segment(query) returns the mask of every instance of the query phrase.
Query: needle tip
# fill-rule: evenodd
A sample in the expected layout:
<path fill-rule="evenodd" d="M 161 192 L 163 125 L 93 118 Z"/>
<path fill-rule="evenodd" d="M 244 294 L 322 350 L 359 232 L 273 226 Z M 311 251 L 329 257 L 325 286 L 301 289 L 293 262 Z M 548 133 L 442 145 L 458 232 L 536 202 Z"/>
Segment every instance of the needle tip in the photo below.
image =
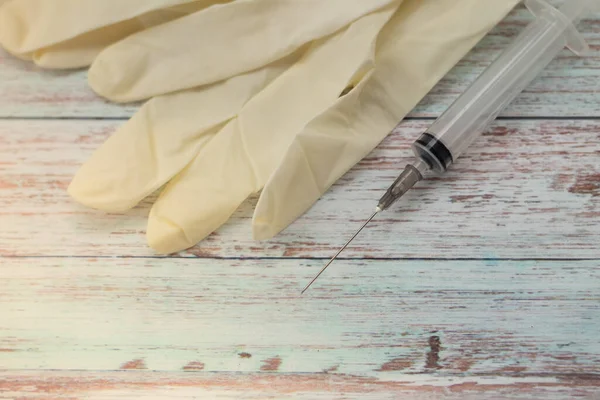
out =
<path fill-rule="evenodd" d="M 358 235 L 368 224 L 371 220 L 372 221 L 377 214 L 383 210 L 379 207 L 377 207 L 375 212 L 371 216 L 354 235 L 338 252 L 334 257 L 329 260 L 329 261 L 323 268 L 305 288 L 301 293 L 302 294 L 307 291 L 310 287 L 321 275 L 338 257 Z"/>

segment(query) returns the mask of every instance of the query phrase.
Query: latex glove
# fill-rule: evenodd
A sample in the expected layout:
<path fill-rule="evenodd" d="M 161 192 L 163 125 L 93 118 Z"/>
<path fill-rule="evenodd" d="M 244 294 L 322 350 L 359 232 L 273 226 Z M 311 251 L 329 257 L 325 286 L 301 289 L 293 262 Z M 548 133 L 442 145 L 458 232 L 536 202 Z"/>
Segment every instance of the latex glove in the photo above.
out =
<path fill-rule="evenodd" d="M 276 151 L 282 148 L 276 139 L 288 140 L 285 134 L 289 129 L 299 131 L 308 121 L 333 105 L 349 83 L 358 80 L 367 66 L 363 64 L 372 52 L 379 32 L 401 3 L 397 0 L 380 10 L 361 18 L 346 28 L 297 50 L 289 56 L 265 67 L 211 86 L 155 98 L 144 105 L 139 112 L 104 144 L 78 172 L 69 188 L 69 193 L 79 202 L 92 207 L 112 211 L 122 211 L 130 208 L 168 182 L 170 187 L 185 187 L 186 166 L 214 146 L 223 147 L 236 154 L 232 172 L 237 168 L 237 162 L 246 167 L 249 161 L 245 151 L 268 153 L 270 145 Z M 169 253 L 187 248 L 195 244 L 180 237 L 188 234 L 172 232 L 168 222 L 150 217 L 147 237 L 151 246 L 161 253 Z M 253 166 L 231 182 L 233 191 L 238 185 L 244 192 L 249 184 L 258 190 L 268 175 L 267 170 L 276 167 L 277 154 L 263 166 Z M 219 170 L 227 167 L 220 162 L 231 157 L 214 154 L 207 158 L 218 177 Z M 224 208 L 214 215 L 215 228 L 227 219 L 224 215 L 231 206 Z M 154 206 L 159 208 L 162 201 L 171 201 L 168 187 Z M 254 90 L 272 77 L 279 77 L 260 92 Z M 282 28 L 290 25 L 288 20 L 278 20 Z M 243 200 L 233 196 L 231 200 L 237 203 L 234 208 Z M 265 139 L 273 141 L 268 147 L 262 146 Z M 248 135 L 246 143 L 241 135 Z M 354 4 L 367 4 L 360 0 Z M 190 232 L 191 238 L 199 235 Z M 283 47 L 274 45 L 275 50 Z M 211 179 L 212 173 L 205 177 Z"/>
<path fill-rule="evenodd" d="M 132 35 L 101 53 L 90 68 L 89 83 L 97 93 L 111 100 L 121 102 L 135 101 L 163 94 L 208 84 L 257 69 L 291 54 L 308 43 L 338 31 L 359 18 L 401 0 L 238 0 L 232 3 L 212 7 L 170 23 Z"/>
<path fill-rule="evenodd" d="M 48 68 L 76 68 L 89 66 L 98 55 L 102 55 L 90 72 L 90 83 L 98 93 L 114 101 L 134 101 L 169 92 L 214 82 L 261 67 L 288 55 L 307 42 L 333 33 L 361 16 L 379 9 L 395 0 L 301 0 L 236 0 L 234 4 L 228 4 L 230 0 L 54 0 L 13 0 L 0 7 L 0 45 L 17 57 L 34 61 L 37 65 Z M 190 17 L 162 29 L 146 33 L 145 29 L 170 22 L 186 15 Z M 171 81 L 174 73 L 180 73 L 181 87 L 174 89 L 161 84 Z M 135 37 L 121 43 L 122 39 L 139 32 Z M 185 81 L 185 77 L 202 77 L 194 81 Z M 260 49 L 251 53 L 246 52 L 248 48 Z M 154 88 L 140 93 L 140 88 Z M 204 66 L 199 72 L 193 68 Z M 238 61 L 244 57 L 250 62 Z M 119 45 L 103 50 L 115 43 Z M 212 71 L 210 66 L 220 66 Z"/>
<path fill-rule="evenodd" d="M 264 186 L 253 216 L 253 231 L 255 239 L 268 239 L 280 232 L 306 211 L 339 179 L 373 150 L 423 98 L 451 68 L 518 4 L 520 0 L 497 0 L 483 2 L 479 0 L 406 0 L 400 11 L 381 34 L 375 57 L 373 59 L 374 67 L 354 89 L 331 108 L 307 124 L 302 131 L 295 133 L 284 155 Z"/>
<path fill-rule="evenodd" d="M 31 60 L 41 67 L 61 69 L 85 67 L 90 65 L 96 56 L 106 47 L 132 34 L 147 28 L 171 21 L 180 17 L 203 9 L 211 5 L 225 2 L 230 0 L 46 0 L 13 0 L 5 2 L 0 8 L 0 45 L 10 53 L 22 59 Z"/>
<path fill-rule="evenodd" d="M 249 195 L 263 190 L 253 221 L 254 234 L 257 239 L 271 238 L 305 211 L 337 179 L 376 146 L 452 66 L 456 64 L 518 1 L 506 0 L 482 3 L 478 0 L 407 0 L 387 24 L 381 36 L 379 28 L 391 15 L 390 10 L 383 10 L 365 17 L 331 37 L 313 43 L 301 59 L 250 100 L 233 116 L 219 108 L 217 113 L 210 112 L 213 103 L 223 106 L 236 99 L 234 87 L 238 79 L 248 78 L 252 73 L 203 90 L 188 91 L 155 99 L 146 104 L 136 116 L 105 143 L 79 171 L 68 190 L 75 199 L 92 207 L 115 211 L 128 209 L 160 187 L 167 184 L 150 212 L 147 235 L 150 246 L 163 254 L 190 248 L 223 224 Z M 339 99 L 347 87 L 355 88 Z"/>

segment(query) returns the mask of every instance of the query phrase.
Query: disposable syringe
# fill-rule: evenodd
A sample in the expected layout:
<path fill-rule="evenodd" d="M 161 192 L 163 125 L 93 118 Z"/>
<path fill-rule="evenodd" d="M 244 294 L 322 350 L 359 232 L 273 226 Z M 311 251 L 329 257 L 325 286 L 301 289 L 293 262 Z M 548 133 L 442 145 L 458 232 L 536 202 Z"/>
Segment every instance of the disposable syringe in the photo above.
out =
<path fill-rule="evenodd" d="M 443 174 L 488 126 L 539 74 L 566 46 L 577 55 L 584 55 L 589 49 L 586 42 L 576 29 L 576 25 L 586 14 L 600 10 L 600 0 L 566 0 L 558 10 L 545 0 L 525 0 L 525 4 L 536 18 L 513 42 L 474 82 L 411 146 L 417 160 L 408 165 L 380 200 L 374 213 L 307 286 L 302 290 L 303 294 L 375 216 L 390 207 L 420 181 L 424 179 L 425 174 L 429 171 L 439 174 Z"/>

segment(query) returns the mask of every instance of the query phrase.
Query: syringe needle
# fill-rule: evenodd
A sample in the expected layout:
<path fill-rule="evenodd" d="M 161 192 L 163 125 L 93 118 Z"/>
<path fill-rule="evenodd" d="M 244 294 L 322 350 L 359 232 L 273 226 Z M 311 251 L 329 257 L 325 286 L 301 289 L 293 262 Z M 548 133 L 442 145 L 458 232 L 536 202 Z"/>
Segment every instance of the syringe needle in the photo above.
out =
<path fill-rule="evenodd" d="M 417 158 L 415 164 L 409 164 L 380 200 L 377 210 L 304 289 L 303 294 L 347 247 L 379 212 L 386 210 L 424 178 L 423 173 L 431 169 L 439 174 L 444 173 L 493 120 L 521 93 L 565 46 L 578 55 L 585 54 L 590 48 L 574 26 L 586 13 L 600 11 L 600 0 L 574 0 L 564 1 L 560 9 L 553 7 L 548 0 L 525 1 L 526 6 L 538 17 L 521 33 L 510 47 L 492 63 L 450 107 L 413 143 L 412 148 Z"/>
<path fill-rule="evenodd" d="M 310 287 L 321 275 L 337 258 L 349 245 L 362 231 L 374 218 L 380 211 L 379 207 L 373 214 L 361 227 L 350 239 L 337 253 L 334 257 L 332 257 L 328 263 L 324 267 L 303 290 L 300 294 L 304 294 Z"/>

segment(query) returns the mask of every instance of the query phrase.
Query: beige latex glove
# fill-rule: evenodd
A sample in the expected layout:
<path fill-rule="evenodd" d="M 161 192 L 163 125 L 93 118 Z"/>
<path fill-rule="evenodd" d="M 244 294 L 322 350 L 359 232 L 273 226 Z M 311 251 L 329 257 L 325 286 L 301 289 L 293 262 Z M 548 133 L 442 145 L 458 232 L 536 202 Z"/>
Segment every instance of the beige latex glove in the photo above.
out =
<path fill-rule="evenodd" d="M 254 213 L 253 230 L 255 239 L 267 239 L 276 235 L 304 213 L 339 179 L 373 150 L 447 73 L 457 63 L 496 25 L 518 4 L 520 0 L 406 0 L 400 11 L 381 34 L 376 54 L 372 60 L 374 67 L 354 89 L 331 108 L 308 123 L 302 131 L 295 133 L 283 156 L 265 184 Z"/>
<path fill-rule="evenodd" d="M 519 0 L 497 0 L 483 4 L 480 0 L 406 0 L 388 22 L 394 8 L 374 12 L 331 36 L 314 42 L 306 50 L 302 49 L 276 64 L 202 89 L 186 91 L 153 99 L 98 150 L 76 175 L 68 191 L 78 201 L 91 207 L 112 211 L 126 210 L 160 187 L 167 184 L 150 212 L 147 235 L 150 246 L 161 253 L 171 253 L 191 247 L 222 225 L 249 195 L 262 191 L 253 222 L 255 239 L 264 239 L 274 236 L 310 207 L 334 182 L 374 148 L 434 85 L 494 26 L 508 13 Z M 278 77 L 256 96 L 249 88 L 270 72 Z M 340 98 L 348 86 L 355 89 Z M 294 56 L 301 56 L 299 62 L 293 63 Z M 379 29 L 388 21 L 382 34 Z"/>
<path fill-rule="evenodd" d="M 358 18 L 401 0 L 238 0 L 232 3 L 214 7 L 187 16 L 170 23 L 132 35 L 101 53 L 90 68 L 89 77 L 90 84 L 97 93 L 113 101 L 124 102 L 140 100 L 163 94 L 217 82 L 233 76 L 255 70 L 290 54 L 312 41 L 337 32 Z"/>
<path fill-rule="evenodd" d="M 10 53 L 22 59 L 31 60 L 41 67 L 61 69 L 85 67 L 90 65 L 99 52 L 108 46 L 126 37 L 149 27 L 165 23 L 215 4 L 225 2 L 230 0 L 46 0 L 13 0 L 4 2 L 0 8 L 0 45 Z"/>
<path fill-rule="evenodd" d="M 172 183 L 183 177 L 186 165 L 193 161 L 208 144 L 215 145 L 214 140 L 226 140 L 222 145 L 237 153 L 244 151 L 231 135 L 239 139 L 241 124 L 250 123 L 248 133 L 253 136 L 267 131 L 269 139 L 275 132 L 284 132 L 290 128 L 300 130 L 308 121 L 334 104 L 349 82 L 359 78 L 364 68 L 363 62 L 373 50 L 377 35 L 401 2 L 397 0 L 381 10 L 363 17 L 335 34 L 313 42 L 288 56 L 265 67 L 210 86 L 155 98 L 144 105 L 140 111 L 105 143 L 78 172 L 69 188 L 69 193 L 78 201 L 91 207 L 114 211 L 127 210 L 168 182 Z M 155 236 L 149 231 L 148 238 L 152 247 L 163 254 L 190 247 L 186 240 L 182 244 L 178 238 L 160 228 Z M 259 114 L 268 109 L 276 116 L 281 108 L 281 118 L 264 118 Z M 281 27 L 290 27 L 289 21 L 280 20 Z M 262 90 L 273 77 L 278 78 Z M 316 96 L 310 103 L 304 99 Z M 262 52 L 257 47 L 256 52 L 245 52 L 254 54 Z M 274 45 L 275 49 L 289 47 Z M 246 162 L 245 156 L 238 161 Z M 242 182 L 242 187 L 251 182 Z M 288 104 L 280 103 L 283 98 Z"/>

